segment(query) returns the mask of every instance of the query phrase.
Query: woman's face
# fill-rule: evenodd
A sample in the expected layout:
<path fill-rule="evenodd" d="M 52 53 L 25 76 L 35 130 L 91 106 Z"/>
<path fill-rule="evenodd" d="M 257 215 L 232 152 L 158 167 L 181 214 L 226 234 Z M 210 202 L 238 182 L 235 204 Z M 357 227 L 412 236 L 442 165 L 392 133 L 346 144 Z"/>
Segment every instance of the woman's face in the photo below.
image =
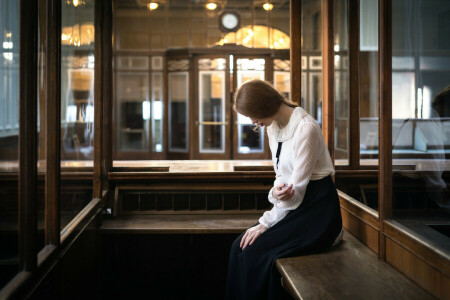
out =
<path fill-rule="evenodd" d="M 252 123 L 263 127 L 264 126 L 270 126 L 272 124 L 273 120 L 274 119 L 269 117 L 267 118 L 261 118 L 259 119 L 255 118 L 251 118 Z"/>

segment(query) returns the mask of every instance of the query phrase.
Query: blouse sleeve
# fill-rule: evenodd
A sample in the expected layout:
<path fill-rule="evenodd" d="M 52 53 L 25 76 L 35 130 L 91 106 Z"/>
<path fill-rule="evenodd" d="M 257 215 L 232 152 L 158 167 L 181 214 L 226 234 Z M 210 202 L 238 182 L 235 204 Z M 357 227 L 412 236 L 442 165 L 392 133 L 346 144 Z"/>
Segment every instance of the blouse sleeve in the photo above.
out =
<path fill-rule="evenodd" d="M 274 182 L 273 186 L 270 190 L 268 194 L 268 199 L 270 203 L 275 204 L 278 200 L 275 198 L 274 198 L 272 193 L 274 188 L 278 185 L 284 183 L 283 180 L 282 175 L 277 172 L 276 173 L 276 178 Z"/>
<path fill-rule="evenodd" d="M 295 191 L 294 197 L 287 201 L 275 201 L 272 210 L 265 212 L 259 220 L 260 223 L 267 227 L 271 227 L 285 217 L 290 210 L 295 210 L 302 202 L 309 181 L 314 171 L 315 164 L 320 151 L 319 147 L 320 143 L 320 137 L 321 133 L 314 123 L 304 123 L 300 129 L 300 133 L 295 137 L 295 141 L 294 154 L 295 158 L 293 171 L 290 180 L 289 184 L 293 184 Z"/>

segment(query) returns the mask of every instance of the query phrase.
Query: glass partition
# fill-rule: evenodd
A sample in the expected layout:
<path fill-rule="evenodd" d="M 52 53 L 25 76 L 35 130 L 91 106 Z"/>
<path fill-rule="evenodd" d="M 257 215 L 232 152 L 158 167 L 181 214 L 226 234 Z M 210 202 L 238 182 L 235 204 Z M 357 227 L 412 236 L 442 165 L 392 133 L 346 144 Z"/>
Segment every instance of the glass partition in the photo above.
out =
<path fill-rule="evenodd" d="M 154 152 L 163 152 L 164 150 L 163 143 L 164 145 L 163 132 L 163 118 L 164 112 L 163 107 L 163 76 L 162 72 L 156 72 L 152 74 L 152 148 Z"/>
<path fill-rule="evenodd" d="M 168 76 L 168 91 L 169 119 L 169 151 L 174 152 L 188 152 L 189 142 L 189 79 L 188 72 L 184 71 L 182 72 L 171 72 Z"/>
<path fill-rule="evenodd" d="M 301 29 L 302 41 L 302 76 L 301 87 L 302 93 L 301 106 L 312 116 L 317 120 L 320 125 L 322 124 L 322 57 L 321 53 L 322 41 L 322 11 L 321 0 L 302 0 L 302 17 L 302 25 Z"/>
<path fill-rule="evenodd" d="M 61 160 L 88 160 L 92 161 L 93 157 L 94 123 L 94 65 L 95 61 L 94 54 L 94 0 L 87 0 L 76 6 L 71 2 L 62 1 L 61 56 L 61 111 L 62 135 Z"/>
<path fill-rule="evenodd" d="M 115 59 L 116 63 L 114 67 L 115 86 L 114 101 L 116 109 L 115 137 L 114 157 L 120 159 L 130 159 L 131 152 L 134 159 L 145 159 L 154 158 L 155 153 L 164 152 L 164 79 L 163 81 L 164 60 L 162 56 L 137 55 L 116 55 Z"/>
<path fill-rule="evenodd" d="M 378 165 L 378 149 L 379 105 L 378 44 L 378 0 L 360 0 L 360 36 L 359 69 L 359 90 L 360 112 L 360 161 L 361 165 Z"/>
<path fill-rule="evenodd" d="M 226 92 L 225 87 L 225 77 L 226 59 L 222 58 L 216 59 L 199 59 L 199 120 L 199 153 L 225 153 L 225 130 L 226 126 L 225 107 Z"/>
<path fill-rule="evenodd" d="M 251 119 L 236 112 L 237 116 L 237 141 L 238 139 L 237 147 L 238 153 L 260 153 L 264 152 L 264 137 L 265 127 L 259 128 L 257 132 L 253 131 L 254 126 L 251 121 Z M 236 58 L 237 72 L 237 87 L 239 87 L 245 82 L 254 79 L 264 80 L 265 68 L 265 59 L 260 59 Z"/>
<path fill-rule="evenodd" d="M 335 70 L 334 74 L 335 94 L 335 128 L 334 132 L 335 148 L 335 162 L 336 166 L 349 165 L 349 89 L 348 54 L 348 26 L 348 0 L 334 0 L 335 12 L 335 33 L 334 31 L 335 43 L 334 47 L 335 55 Z"/>
<path fill-rule="evenodd" d="M 290 61 L 288 60 L 274 59 L 273 63 L 274 65 L 274 78 L 273 82 L 275 89 L 281 93 L 286 99 L 290 99 L 291 92 L 290 91 Z"/>
<path fill-rule="evenodd" d="M 81 1 L 77 4 L 73 1 L 67 1 L 61 0 L 61 133 L 61 163 L 62 167 L 60 203 L 60 225 L 62 230 L 85 206 L 92 198 L 92 180 L 81 181 L 67 180 L 63 173 L 70 170 L 76 170 L 82 167 L 89 170 L 93 167 L 94 147 L 94 68 L 95 64 L 94 47 L 95 34 L 94 29 L 94 8 L 95 0 L 87 0 Z"/>
<path fill-rule="evenodd" d="M 117 94 L 118 130 L 118 151 L 147 151 L 149 143 L 149 132 L 150 106 L 148 84 L 149 80 L 148 73 L 138 72 L 127 73 L 125 72 L 118 72 L 117 77 Z"/>
<path fill-rule="evenodd" d="M 0 289 L 14 277 L 19 270 L 18 251 L 18 153 L 19 144 L 18 140 L 19 132 L 19 72 L 20 68 L 19 45 L 19 12 L 20 8 L 19 1 L 11 0 L 0 1 L 0 177 L 1 175 L 0 185 Z"/>
<path fill-rule="evenodd" d="M 396 220 L 422 236 L 437 247 L 446 250 L 450 244 L 449 232 L 450 224 L 450 164 L 448 159 L 450 151 L 450 39 L 450 2 L 445 0 L 417 1 L 395 0 L 392 4 L 392 129 L 393 183 L 393 213 Z"/>

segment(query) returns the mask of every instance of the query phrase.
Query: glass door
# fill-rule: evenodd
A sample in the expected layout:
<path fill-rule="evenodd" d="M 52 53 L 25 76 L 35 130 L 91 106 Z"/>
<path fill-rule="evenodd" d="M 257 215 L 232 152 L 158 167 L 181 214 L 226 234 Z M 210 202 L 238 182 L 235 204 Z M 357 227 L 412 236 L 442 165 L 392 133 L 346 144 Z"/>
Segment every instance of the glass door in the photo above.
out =
<path fill-rule="evenodd" d="M 164 82 L 163 57 L 159 56 L 135 55 L 137 56 L 121 55 L 117 55 L 115 59 L 115 68 L 114 72 L 115 84 L 115 127 L 116 133 L 114 158 L 122 160 L 146 159 L 161 159 L 165 158 L 164 134 L 165 130 L 164 121 Z"/>
<path fill-rule="evenodd" d="M 267 143 L 265 140 L 265 128 L 263 127 L 255 131 L 251 119 L 247 117 L 235 112 L 234 117 L 236 126 L 233 126 L 234 140 L 234 159 L 247 159 L 252 158 L 259 159 L 268 158 L 268 150 Z M 234 67 L 234 76 L 235 80 L 234 91 L 236 91 L 241 85 L 247 81 L 255 79 L 265 80 L 266 58 L 252 58 L 236 57 Z"/>
<path fill-rule="evenodd" d="M 229 118 L 227 113 L 229 101 L 227 95 L 228 78 L 227 59 L 223 57 L 215 58 L 209 58 L 201 57 L 197 59 L 198 75 L 198 88 L 196 98 L 198 100 L 196 104 L 196 122 L 195 120 L 196 129 L 194 130 L 196 147 L 195 156 L 200 159 L 230 159 L 230 144 L 225 142 L 229 140 L 228 122 Z"/>

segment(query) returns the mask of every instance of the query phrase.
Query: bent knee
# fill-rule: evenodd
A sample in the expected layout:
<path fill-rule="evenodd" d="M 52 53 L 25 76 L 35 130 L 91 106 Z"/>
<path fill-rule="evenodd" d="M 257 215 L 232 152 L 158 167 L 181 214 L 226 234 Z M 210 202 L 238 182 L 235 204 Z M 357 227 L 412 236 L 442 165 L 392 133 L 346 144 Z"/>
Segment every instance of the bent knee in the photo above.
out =
<path fill-rule="evenodd" d="M 235 239 L 232 245 L 231 249 L 231 253 L 235 253 L 238 254 L 242 252 L 241 247 L 240 249 L 240 244 L 242 237 L 243 236 L 239 236 L 239 237 Z"/>

